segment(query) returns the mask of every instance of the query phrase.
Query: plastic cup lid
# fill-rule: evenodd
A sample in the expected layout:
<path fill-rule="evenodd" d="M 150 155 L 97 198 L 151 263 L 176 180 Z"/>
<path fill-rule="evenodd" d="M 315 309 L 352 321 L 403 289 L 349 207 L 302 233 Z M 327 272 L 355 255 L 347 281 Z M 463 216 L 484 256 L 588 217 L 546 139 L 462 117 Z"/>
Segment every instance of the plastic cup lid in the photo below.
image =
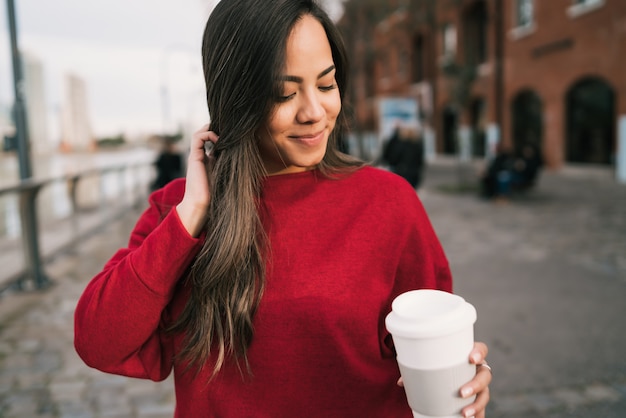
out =
<path fill-rule="evenodd" d="M 385 321 L 387 329 L 394 336 L 413 338 L 431 338 L 451 334 L 473 325 L 477 317 L 475 308 L 460 296 L 443 291 L 427 289 L 421 289 L 406 292 L 396 297 L 392 303 L 392 312 L 388 314 Z"/>

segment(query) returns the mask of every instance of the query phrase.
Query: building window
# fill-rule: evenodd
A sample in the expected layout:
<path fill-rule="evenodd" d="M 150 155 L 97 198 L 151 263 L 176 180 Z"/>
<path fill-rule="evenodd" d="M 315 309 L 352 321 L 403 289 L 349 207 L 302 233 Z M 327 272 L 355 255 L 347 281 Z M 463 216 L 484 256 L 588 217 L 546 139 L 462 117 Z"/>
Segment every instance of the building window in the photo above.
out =
<path fill-rule="evenodd" d="M 510 37 L 514 40 L 527 36 L 534 32 L 536 28 L 534 17 L 535 8 L 535 4 L 534 0 L 516 0 L 513 21 L 513 28 L 510 32 Z"/>
<path fill-rule="evenodd" d="M 376 94 L 376 62 L 375 57 L 371 56 L 366 58 L 365 84 L 365 94 L 366 98 L 374 97 Z"/>
<path fill-rule="evenodd" d="M 516 27 L 531 27 L 534 23 L 534 0 L 516 0 Z"/>
<path fill-rule="evenodd" d="M 409 61 L 409 54 L 405 49 L 401 49 L 398 54 L 398 73 L 399 81 L 403 81 L 407 80 Z"/>
<path fill-rule="evenodd" d="M 413 43 L 412 60 L 412 81 L 415 83 L 423 82 L 426 77 L 425 64 L 425 40 L 423 35 L 417 35 L 414 39 Z"/>
<path fill-rule="evenodd" d="M 390 77 L 391 71 L 390 72 L 389 58 L 388 54 L 383 53 L 379 59 L 382 69 L 382 77 L 383 79 L 387 79 Z"/>
<path fill-rule="evenodd" d="M 445 23 L 442 30 L 443 46 L 443 54 L 446 59 L 452 59 L 456 56 L 457 42 L 457 33 L 455 25 L 451 23 Z"/>
<path fill-rule="evenodd" d="M 465 58 L 465 64 L 473 66 L 477 66 L 486 62 L 488 58 L 487 33 L 489 24 L 488 19 L 487 6 L 485 1 L 480 1 L 475 3 L 464 13 L 463 20 L 463 26 L 464 28 L 463 35 Z"/>
<path fill-rule="evenodd" d="M 574 18 L 587 13 L 591 12 L 600 8 L 605 4 L 605 0 L 573 0 L 571 6 L 567 9 L 567 13 L 569 17 Z"/>

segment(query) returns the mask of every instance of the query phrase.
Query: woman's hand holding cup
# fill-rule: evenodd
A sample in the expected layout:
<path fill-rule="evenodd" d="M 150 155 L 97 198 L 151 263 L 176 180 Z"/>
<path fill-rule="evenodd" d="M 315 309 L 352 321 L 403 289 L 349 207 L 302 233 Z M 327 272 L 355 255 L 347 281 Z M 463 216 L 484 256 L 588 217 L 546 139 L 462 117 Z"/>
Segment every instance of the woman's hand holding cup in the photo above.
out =
<path fill-rule="evenodd" d="M 487 364 L 485 360 L 488 352 L 487 346 L 481 342 L 476 342 L 470 356 L 470 363 L 477 365 L 477 372 L 474 378 L 460 389 L 460 393 L 463 398 L 469 397 L 475 394 L 476 396 L 474 403 L 462 409 L 462 413 L 464 417 L 468 417 L 485 418 L 485 409 L 490 399 L 489 386 L 492 379 L 492 374 L 491 369 Z"/>

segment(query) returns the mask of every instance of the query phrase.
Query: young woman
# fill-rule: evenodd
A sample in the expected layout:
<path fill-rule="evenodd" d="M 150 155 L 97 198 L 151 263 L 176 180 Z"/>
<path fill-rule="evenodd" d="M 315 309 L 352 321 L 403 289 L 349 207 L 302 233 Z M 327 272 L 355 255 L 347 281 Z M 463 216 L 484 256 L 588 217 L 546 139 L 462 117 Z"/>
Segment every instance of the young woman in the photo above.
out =
<path fill-rule="evenodd" d="M 392 340 L 383 323 L 394 297 L 405 291 L 424 287 L 452 291 L 451 275 L 444 253 L 414 190 L 403 178 L 371 167 L 337 151 L 336 141 L 344 127 L 342 108 L 348 70 L 339 34 L 325 13 L 312 0 L 221 0 L 207 22 L 202 49 L 211 122 L 192 137 L 186 180 L 177 180 L 150 195 L 150 204 L 132 232 L 128 246 L 118 251 L 86 288 L 75 313 L 75 346 L 86 364 L 110 373 L 162 381 L 174 370 L 178 417 L 411 417 L 395 358 Z M 464 397 L 478 394 L 475 402 L 464 410 L 465 416 L 484 416 L 491 376 L 488 368 L 477 366 L 476 378 L 459 388 Z M 479 342 L 467 360 L 478 365 L 483 362 L 488 348 Z M 207 143 L 215 144 L 209 157 L 204 149 Z"/>

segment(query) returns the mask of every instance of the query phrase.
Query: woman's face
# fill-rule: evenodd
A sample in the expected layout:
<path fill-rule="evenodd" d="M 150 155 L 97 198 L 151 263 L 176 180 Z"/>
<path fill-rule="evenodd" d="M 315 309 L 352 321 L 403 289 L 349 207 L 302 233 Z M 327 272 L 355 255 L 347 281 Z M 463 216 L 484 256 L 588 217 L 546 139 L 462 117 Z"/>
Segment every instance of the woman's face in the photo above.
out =
<path fill-rule="evenodd" d="M 269 175 L 299 172 L 312 169 L 324 158 L 329 136 L 332 131 L 341 108 L 341 101 L 338 87 L 335 78 L 335 69 L 330 45 L 324 29 L 316 19 L 309 15 L 305 15 L 295 25 L 287 41 L 286 48 L 286 60 L 282 76 L 282 92 L 268 121 L 259 131 L 261 157 Z"/>

